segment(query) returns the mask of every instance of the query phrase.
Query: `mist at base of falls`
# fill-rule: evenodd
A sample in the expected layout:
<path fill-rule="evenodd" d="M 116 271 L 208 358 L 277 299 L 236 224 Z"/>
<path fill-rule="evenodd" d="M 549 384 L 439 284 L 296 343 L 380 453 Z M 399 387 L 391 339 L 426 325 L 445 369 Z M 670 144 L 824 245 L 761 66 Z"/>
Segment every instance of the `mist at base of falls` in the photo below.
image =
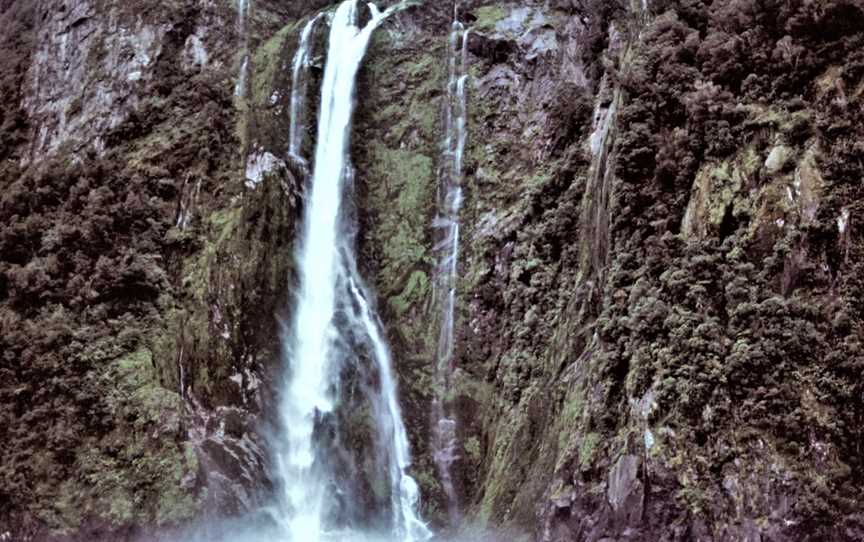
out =
<path fill-rule="evenodd" d="M 254 516 L 229 520 L 221 520 L 208 522 L 168 537 L 159 538 L 157 542 L 289 542 L 283 530 L 262 512 Z M 525 539 L 527 533 L 514 530 L 500 530 L 468 525 L 463 525 L 458 534 L 448 535 L 435 535 L 428 542 L 509 542 Z M 322 533 L 321 542 L 401 542 L 393 533 L 372 530 L 368 531 L 336 531 Z M 136 540 L 136 542 L 156 542 L 149 538 Z"/>

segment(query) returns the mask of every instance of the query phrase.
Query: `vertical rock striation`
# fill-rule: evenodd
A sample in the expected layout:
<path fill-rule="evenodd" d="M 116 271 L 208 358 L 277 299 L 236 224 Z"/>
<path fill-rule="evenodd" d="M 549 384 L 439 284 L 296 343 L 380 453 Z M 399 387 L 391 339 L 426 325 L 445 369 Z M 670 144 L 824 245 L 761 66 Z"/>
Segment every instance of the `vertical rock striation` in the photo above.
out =
<path fill-rule="evenodd" d="M 856 540 L 861 538 L 862 302 L 861 266 L 864 12 L 856 0 L 761 2 L 555 0 L 516 2 L 462 1 L 459 18 L 467 28 L 468 139 L 464 151 L 452 357 L 447 403 L 458 429 L 451 474 L 466 529 L 488 527 L 513 540 Z M 274 495 L 272 467 L 264 436 L 275 424 L 280 321 L 291 321 L 293 308 L 284 304 L 298 285 L 292 246 L 300 222 L 305 168 L 290 156 L 292 65 L 304 25 L 329 2 L 257 0 L 249 11 L 232 2 L 7 1 L 1 2 L 0 117 L 0 434 L 10 449 L 0 464 L 0 531 L 21 540 L 128 539 L 174 528 L 195 518 L 225 518 L 255 510 Z M 360 71 L 354 136 L 358 269 L 379 294 L 380 332 L 390 343 L 414 460 L 410 474 L 420 485 L 427 517 L 447 524 L 447 492 L 437 472 L 428 415 L 438 391 L 434 370 L 441 328 L 435 294 L 437 185 L 446 120 L 447 48 L 454 5 L 429 2 L 393 17 L 371 41 L 365 68 Z M 306 74 L 312 89 L 321 82 L 324 32 L 312 30 Z M 360 482 L 358 496 L 376 507 L 384 497 Z M 352 447 L 364 448 L 370 433 L 359 425 Z M 310 92 L 307 110 L 319 109 Z"/>

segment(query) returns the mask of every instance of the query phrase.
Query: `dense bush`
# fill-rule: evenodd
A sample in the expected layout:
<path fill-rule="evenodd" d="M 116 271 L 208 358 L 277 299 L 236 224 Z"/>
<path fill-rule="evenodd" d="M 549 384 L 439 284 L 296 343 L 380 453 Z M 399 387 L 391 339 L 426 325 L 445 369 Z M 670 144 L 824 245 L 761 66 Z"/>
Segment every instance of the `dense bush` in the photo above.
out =
<path fill-rule="evenodd" d="M 836 221 L 843 208 L 853 216 L 863 212 L 864 134 L 860 97 L 849 96 L 864 84 L 861 49 L 864 44 L 864 6 L 851 0 L 807 1 L 740 0 L 731 2 L 670 0 L 651 3 L 656 19 L 643 31 L 633 63 L 619 74 L 628 96 L 620 115 L 617 208 L 612 209 L 614 247 L 603 310 L 597 324 L 604 350 L 596 355 L 601 381 L 621 384 L 604 386 L 604 401 L 593 406 L 593 425 L 611 433 L 631 422 L 629 402 L 652 390 L 658 404 L 650 423 L 669 426 L 693 446 L 687 451 L 707 495 L 721 485 L 723 464 L 744 454 L 750 442 L 767 438 L 798 477 L 796 511 L 804 521 L 798 532 L 816 536 L 843 515 L 862 512 L 856 499 L 864 482 L 860 474 L 864 461 L 858 446 L 862 438 L 864 352 L 861 348 L 864 307 L 860 236 L 864 231 L 857 224 L 841 236 Z M 730 159 L 750 144 L 764 151 L 767 130 L 796 145 L 818 142 L 821 153 L 818 160 L 825 183 L 816 220 L 769 234 L 751 227 L 752 216 L 728 214 L 721 229 L 706 238 L 685 241 L 678 235 L 697 171 L 707 163 Z M 832 66 L 840 66 L 841 82 L 827 89 L 817 80 Z M 754 121 L 754 111 L 780 111 L 777 121 Z M 748 189 L 758 188 L 772 179 L 750 178 Z"/>
<path fill-rule="evenodd" d="M 15 528 L 35 518 L 56 528 L 71 520 L 58 504 L 75 497 L 72 491 L 96 487 L 85 475 L 100 461 L 117 461 L 116 476 L 129 473 L 127 483 L 147 499 L 160 497 L 158 490 L 147 496 L 149 468 L 141 450 L 130 452 L 137 427 L 154 423 L 146 402 L 120 397 L 140 388 L 119 383 L 115 360 L 147 345 L 167 300 L 174 294 L 171 263 L 185 247 L 168 233 L 176 221 L 177 201 L 185 177 L 193 172 L 211 184 L 233 160 L 233 146 L 223 153 L 222 146 L 234 143 L 230 91 L 214 75 L 179 76 L 177 59 L 187 35 L 170 35 L 157 65 L 172 83 L 170 88 L 153 89 L 158 98 L 143 101 L 139 109 L 105 137 L 107 149 L 102 155 L 65 147 L 23 169 L 21 157 L 27 150 L 28 119 L 19 106 L 34 39 L 34 18 L 41 7 L 34 2 L 0 1 L 0 45 L 4 52 L 0 61 L 0 247 L 0 438 L 10 446 L 0 465 L 0 526 Z M 129 442 L 119 443 L 105 438 L 117 427 L 129 428 Z M 141 146 L 154 133 L 160 134 L 154 149 Z M 183 125 L 175 129 L 177 115 L 185 117 Z M 193 30 L 180 25 L 175 33 Z M 153 398 L 164 400 L 156 389 Z M 132 376 L 145 382 L 145 374 Z M 133 150 L 139 160 L 129 160 Z"/>

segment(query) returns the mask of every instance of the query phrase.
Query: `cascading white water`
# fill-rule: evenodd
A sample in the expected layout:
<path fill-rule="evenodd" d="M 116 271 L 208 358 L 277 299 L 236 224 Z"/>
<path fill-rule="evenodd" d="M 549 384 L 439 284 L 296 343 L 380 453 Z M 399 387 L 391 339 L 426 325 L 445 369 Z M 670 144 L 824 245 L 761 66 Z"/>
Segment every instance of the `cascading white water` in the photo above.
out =
<path fill-rule="evenodd" d="M 421 542 L 431 538 L 431 533 L 420 518 L 416 510 L 419 499 L 419 489 L 415 481 L 406 473 L 411 464 L 409 442 L 401 416 L 389 349 L 380 331 L 380 324 L 368 302 L 368 298 L 353 266 L 347 266 L 352 271 L 348 281 L 350 290 L 355 303 L 354 321 L 361 324 L 371 344 L 371 349 L 378 366 L 380 394 L 376 401 L 375 409 L 380 448 L 390 448 L 382 451 L 389 459 L 389 470 L 393 524 L 395 526 L 394 539 L 407 542 Z"/>
<path fill-rule="evenodd" d="M 245 32 L 245 24 L 248 11 L 249 4 L 248 0 L 238 0 L 238 28 L 242 31 L 240 32 Z"/>
<path fill-rule="evenodd" d="M 439 336 L 436 360 L 436 395 L 432 405 L 433 455 L 442 486 L 447 496 L 450 522 L 453 527 L 459 523 L 459 504 L 451 473 L 453 463 L 459 459 L 456 421 L 445 404 L 445 396 L 449 393 L 453 361 L 454 339 L 454 320 L 460 227 L 459 217 L 462 201 L 462 163 L 466 139 L 467 101 L 466 96 L 467 66 L 467 47 L 470 29 L 466 30 L 460 22 L 454 20 L 449 42 L 447 100 L 445 116 L 445 135 L 439 177 L 439 211 L 433 226 L 440 231 L 436 249 L 439 253 L 436 286 L 436 295 L 439 313 Z"/>
<path fill-rule="evenodd" d="M 235 87 L 235 96 L 241 98 L 245 97 L 247 83 L 246 85 L 248 66 L 248 39 L 246 31 L 246 20 L 248 15 L 249 5 L 249 0 L 238 0 L 237 11 L 238 9 L 237 30 L 240 35 L 243 42 L 243 54 L 241 62 L 240 70 Z"/>
<path fill-rule="evenodd" d="M 308 90 L 308 73 L 312 56 L 312 35 L 317 24 L 324 14 L 319 14 L 307 23 L 301 33 L 297 51 L 294 56 L 292 70 L 292 87 L 289 136 L 289 155 L 296 159 L 302 159 L 301 155 L 304 135 L 306 128 L 306 105 Z"/>
<path fill-rule="evenodd" d="M 282 490 L 277 517 L 290 542 L 313 542 L 364 538 L 349 525 L 330 525 L 326 520 L 340 487 L 336 473 L 328 470 L 328 461 L 316 443 L 316 428 L 338 408 L 338 384 L 344 359 L 360 357 L 360 353 L 350 351 L 348 336 L 363 338 L 379 378 L 375 397 L 370 397 L 380 453 L 387 461 L 392 505 L 392 540 L 407 542 L 426 541 L 432 536 L 416 512 L 419 489 L 407 472 L 410 465 L 408 439 L 400 414 L 390 356 L 369 296 L 357 274 L 351 226 L 342 207 L 344 185 L 350 180 L 349 148 L 356 76 L 373 32 L 400 4 L 381 13 L 370 3 L 371 18 L 362 28 L 357 24 L 360 15 L 357 0 L 349 0 L 340 5 L 331 19 L 327 59 L 323 78 L 312 180 L 308 193 L 298 259 L 299 291 L 293 324 L 283 340 L 288 367 L 280 404 L 281 434 L 274 460 Z M 301 152 L 302 120 L 293 125 L 290 146 L 293 155 Z M 300 51 L 295 59 L 295 73 L 308 59 L 308 41 L 315 23 L 311 21 L 304 31 L 307 52 Z M 298 99 L 298 109 L 306 101 Z"/>
<path fill-rule="evenodd" d="M 241 63 L 239 75 L 237 81 L 235 85 L 235 96 L 241 98 L 245 97 L 246 83 L 247 74 L 248 70 L 248 55 L 244 53 Z"/>

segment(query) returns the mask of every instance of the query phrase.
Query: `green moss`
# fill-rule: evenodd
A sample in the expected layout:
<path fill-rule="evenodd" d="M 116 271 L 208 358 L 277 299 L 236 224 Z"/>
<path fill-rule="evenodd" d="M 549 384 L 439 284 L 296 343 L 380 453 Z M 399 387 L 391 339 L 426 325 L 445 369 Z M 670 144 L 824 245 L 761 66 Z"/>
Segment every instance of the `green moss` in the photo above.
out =
<path fill-rule="evenodd" d="M 142 348 L 118 359 L 105 376 L 112 379 L 116 382 L 116 392 L 109 397 L 109 403 L 117 409 L 134 410 L 136 427 L 143 428 L 151 424 L 165 421 L 164 416 L 167 411 L 173 411 L 177 416 L 182 409 L 182 402 L 177 394 L 160 386 L 150 350 Z"/>
<path fill-rule="evenodd" d="M 167 472 L 167 476 L 159 481 L 159 496 L 156 509 L 156 523 L 160 525 L 175 523 L 192 517 L 197 509 L 197 503 L 192 494 L 184 488 L 184 483 L 187 477 L 194 476 L 200 468 L 197 456 L 191 443 L 185 443 L 181 453 L 174 453 L 165 458 L 161 459 L 158 465 L 160 471 Z"/>
<path fill-rule="evenodd" d="M 396 333 L 417 348 L 402 355 L 425 365 L 434 346 L 434 328 L 425 319 L 408 317 L 428 304 L 432 289 L 428 271 L 435 263 L 429 247 L 433 244 L 430 225 L 435 214 L 437 189 L 436 158 L 439 153 L 441 91 L 444 87 L 444 69 L 440 61 L 444 44 L 437 40 L 407 51 L 397 32 L 378 32 L 372 40 L 361 84 L 368 116 L 358 115 L 358 141 L 364 141 L 357 162 L 358 172 L 362 172 L 363 182 L 368 188 L 368 200 L 365 204 L 371 215 L 370 246 L 375 255 L 366 256 L 376 263 L 376 287 L 397 318 Z"/>
<path fill-rule="evenodd" d="M 592 432 L 587 434 L 582 441 L 579 451 L 579 459 L 580 465 L 584 468 L 589 466 L 593 460 L 596 450 L 601 438 L 601 434 Z"/>
<path fill-rule="evenodd" d="M 209 218 L 209 222 L 214 229 L 216 234 L 216 244 L 220 245 L 226 242 L 235 231 L 239 224 L 242 213 L 242 208 L 236 207 L 217 211 L 211 214 Z"/>
<path fill-rule="evenodd" d="M 584 411 L 584 397 L 581 389 L 576 389 L 564 405 L 563 409 L 558 419 L 558 462 L 556 466 L 556 471 L 561 468 L 566 461 L 570 458 L 578 442 L 579 436 L 579 423 Z"/>
<path fill-rule="evenodd" d="M 473 462 L 478 463 L 481 459 L 481 449 L 479 440 L 473 436 L 466 439 L 463 445 L 465 451 L 468 456 Z"/>
<path fill-rule="evenodd" d="M 413 473 L 412 472 L 414 478 L 421 487 L 432 489 L 433 491 L 441 489 L 437 474 L 424 469 L 415 469 Z"/>
<path fill-rule="evenodd" d="M 717 163 L 707 163 L 698 172 L 682 229 L 686 235 L 696 234 L 704 236 L 707 232 L 719 229 L 731 206 L 735 215 L 745 212 L 740 201 L 743 187 L 755 177 L 764 160 L 752 144 L 734 158 Z"/>
<path fill-rule="evenodd" d="M 55 533 L 60 534 L 68 534 L 73 531 L 74 527 L 80 525 L 84 518 L 84 510 L 81 505 L 80 494 L 76 485 L 76 480 L 70 478 L 62 482 L 57 490 L 57 498 L 50 508 L 43 510 L 40 515 L 46 523 L 55 527 Z M 51 491 L 46 486 L 44 491 Z"/>
<path fill-rule="evenodd" d="M 542 411 L 546 403 L 545 391 L 536 385 L 527 384 L 522 390 L 519 403 L 499 414 L 499 422 L 495 424 L 494 439 L 484 455 L 484 465 L 490 465 L 484 476 L 485 486 L 479 506 L 479 521 L 484 524 L 527 526 L 534 520 L 533 506 L 548 487 L 554 464 L 554 445 L 550 446 L 549 437 L 552 432 L 544 432 L 542 437 L 539 433 L 549 420 Z"/>
<path fill-rule="evenodd" d="M 416 273 L 416 268 L 433 263 L 428 253 L 427 230 L 434 205 L 435 183 L 432 159 L 424 155 L 401 149 L 391 149 L 374 142 L 371 146 L 369 176 L 377 182 L 372 188 L 375 208 L 389 211 L 381 214 L 380 225 L 376 232 L 386 257 L 386 263 L 382 275 L 382 282 L 392 292 L 408 292 L 400 299 L 405 302 L 413 291 L 410 282 L 415 281 L 414 287 L 422 285 L 422 276 Z"/>
<path fill-rule="evenodd" d="M 489 32 L 494 30 L 498 23 L 506 18 L 509 12 L 507 8 L 499 5 L 482 6 L 473 12 L 477 18 L 473 26 L 474 30 L 478 32 Z"/>
<path fill-rule="evenodd" d="M 184 275 L 183 279 L 184 289 L 190 292 L 200 301 L 205 300 L 211 281 L 210 273 L 220 249 L 224 249 L 239 229 L 242 216 L 242 208 L 238 207 L 216 210 L 208 216 L 205 222 L 209 227 L 209 234 L 205 237 L 203 249 L 184 261 Z"/>
<path fill-rule="evenodd" d="M 744 124 L 748 129 L 761 131 L 766 135 L 770 136 L 778 132 L 784 135 L 784 139 L 795 138 L 808 131 L 813 121 L 812 111 L 805 109 L 790 112 L 781 108 L 764 106 L 757 104 L 748 104 L 744 107 L 750 116 Z"/>
<path fill-rule="evenodd" d="M 428 192 L 428 184 L 434 183 L 432 159 L 422 154 L 400 149 L 391 149 L 377 143 L 372 144 L 372 158 L 376 160 L 373 164 L 373 175 L 384 182 L 383 193 L 378 191 L 379 196 L 389 198 L 395 197 L 397 202 L 399 211 L 406 212 L 413 210 L 419 204 L 423 204 L 423 199 Z"/>
<path fill-rule="evenodd" d="M 258 47 L 253 53 L 250 67 L 252 76 L 251 87 L 251 100 L 257 104 L 266 104 L 269 100 L 275 75 L 280 68 L 280 61 L 286 42 L 297 33 L 304 21 L 298 21 L 284 26 L 275 34 Z"/>
<path fill-rule="evenodd" d="M 429 290 L 429 280 L 425 272 L 417 270 L 412 273 L 403 291 L 398 295 L 389 299 L 390 304 L 395 313 L 400 316 L 409 309 L 412 304 L 424 299 Z"/>

